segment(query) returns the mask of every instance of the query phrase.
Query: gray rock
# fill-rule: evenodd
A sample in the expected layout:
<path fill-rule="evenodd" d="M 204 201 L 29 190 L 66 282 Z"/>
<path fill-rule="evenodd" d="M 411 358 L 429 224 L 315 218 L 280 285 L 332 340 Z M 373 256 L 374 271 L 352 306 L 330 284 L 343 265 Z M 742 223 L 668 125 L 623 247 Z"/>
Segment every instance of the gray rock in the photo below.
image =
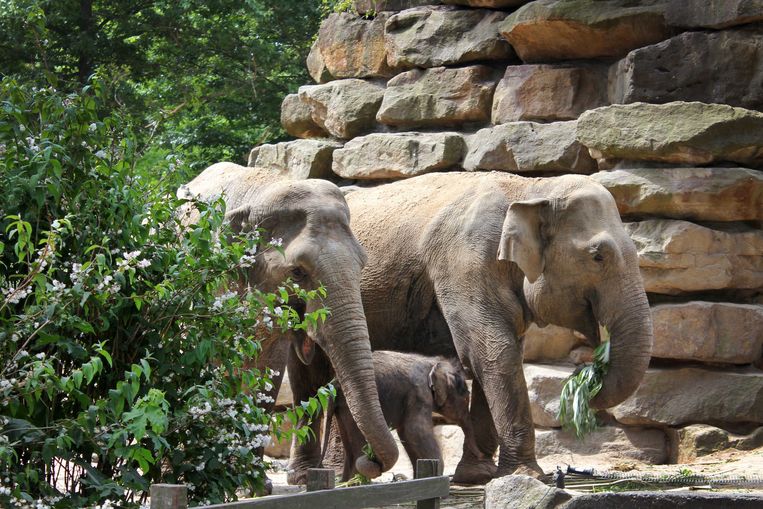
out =
<path fill-rule="evenodd" d="M 665 16 L 668 25 L 691 28 L 714 28 L 718 29 L 738 25 L 757 22 L 763 20 L 763 0 L 670 0 Z"/>
<path fill-rule="evenodd" d="M 662 464 L 668 460 L 668 444 L 665 433 L 661 430 L 626 427 L 603 426 L 579 440 L 573 432 L 558 429 L 550 430 L 536 430 L 536 453 L 539 459 L 544 459 L 546 464 L 553 460 L 562 463 L 570 463 L 579 465 L 606 458 L 606 463 L 618 460 L 630 460 L 650 464 Z"/>
<path fill-rule="evenodd" d="M 387 64 L 387 54 L 384 37 L 384 29 L 389 13 L 380 13 L 372 19 L 365 19 L 349 13 L 333 13 L 323 21 L 320 28 L 317 43 L 323 61 L 329 73 L 336 78 L 356 78 L 391 77 L 394 73 Z"/>
<path fill-rule="evenodd" d="M 759 305 L 730 303 L 693 301 L 688 303 L 658 305 L 652 308 L 652 313 L 654 328 L 654 341 L 652 357 L 718 363 L 751 364 L 761 358 L 763 351 L 763 306 Z"/>
<path fill-rule="evenodd" d="M 389 65 L 397 69 L 408 69 L 416 67 L 427 68 L 489 60 L 504 60 L 516 57 L 510 46 L 499 34 L 497 29 L 507 14 L 499 11 L 481 10 L 462 10 L 444 7 L 424 7 L 403 11 L 390 17 L 385 26 L 385 36 Z"/>
<path fill-rule="evenodd" d="M 577 135 L 579 141 L 588 147 L 595 158 L 661 161 L 682 164 L 708 164 L 718 161 L 730 161 L 754 167 L 763 166 L 763 113 L 731 106 L 696 102 L 672 102 L 665 104 L 634 103 L 625 105 L 613 105 L 587 111 L 578 118 Z"/>
<path fill-rule="evenodd" d="M 480 170 L 497 170 L 521 173 L 534 172 L 558 172 L 589 173 L 596 170 L 596 164 L 587 151 L 576 139 L 576 121 L 545 124 L 530 122 L 517 122 L 504 124 L 479 130 L 473 135 L 467 137 L 468 150 L 464 162 L 464 169 L 469 171 Z"/>
<path fill-rule="evenodd" d="M 320 84 L 329 82 L 334 79 L 334 78 L 327 69 L 319 48 L 317 39 L 312 45 L 306 61 L 306 65 L 309 73 L 315 82 Z"/>
<path fill-rule="evenodd" d="M 741 435 L 731 433 L 723 429 L 708 425 L 697 424 L 682 428 L 670 430 L 668 434 L 671 444 L 671 449 L 674 453 L 674 457 L 670 458 L 672 463 L 689 463 L 703 456 L 728 449 L 751 450 L 763 446 L 763 427 L 759 427 L 749 434 Z"/>
<path fill-rule="evenodd" d="M 720 103 L 752 109 L 763 110 L 763 68 L 754 62 L 763 62 L 763 33 L 759 30 L 727 30 L 719 32 L 694 32 L 684 33 L 660 43 L 634 50 L 612 68 L 610 98 L 612 103 L 628 103 L 640 101 L 652 103 L 664 103 L 674 101 L 698 101 L 708 103 Z M 710 9 L 697 9 L 705 13 Z"/>
<path fill-rule="evenodd" d="M 253 150 L 250 156 L 249 166 L 278 171 L 295 179 L 320 178 L 326 178 L 331 176 L 332 155 L 335 150 L 341 147 L 342 143 L 326 140 L 296 140 L 294 141 L 262 145 Z"/>
<path fill-rule="evenodd" d="M 738 423 L 763 423 L 763 373 L 757 370 L 737 371 L 719 371 L 694 368 L 681 368 L 677 369 L 649 369 L 636 392 L 624 402 L 611 410 L 618 422 L 629 425 L 652 426 L 677 426 L 694 423 L 709 423 L 723 425 Z"/>
<path fill-rule="evenodd" d="M 309 105 L 314 122 L 333 136 L 338 138 L 347 139 L 373 131 L 375 126 L 375 117 L 384 96 L 384 87 L 368 81 L 357 79 L 335 80 L 326 84 L 303 86 L 299 88 L 299 99 Z"/>
<path fill-rule="evenodd" d="M 665 220 L 648 220 L 624 225 L 636 245 L 642 278 L 647 292 L 669 294 L 725 289 L 763 289 L 763 230 L 739 227 L 728 231 L 716 230 L 685 221 Z"/>
<path fill-rule="evenodd" d="M 393 11 L 399 11 L 415 7 L 427 5 L 438 5 L 442 2 L 439 0 L 354 0 L 353 5 L 354 11 L 362 15 Z"/>
<path fill-rule="evenodd" d="M 536 426 L 548 428 L 560 428 L 561 424 L 557 417 L 560 405 L 559 400 L 564 381 L 573 373 L 573 366 L 561 366 L 539 365 L 526 363 L 523 368 L 529 396 L 533 421 Z"/>
<path fill-rule="evenodd" d="M 455 126 L 470 123 L 485 123 L 489 121 L 493 94 L 497 81 L 495 73 L 490 67 L 479 65 L 459 68 L 438 67 L 424 70 L 416 69 L 399 74 L 388 82 L 383 101 L 377 115 L 377 120 L 383 124 L 402 127 L 430 127 Z"/>
<path fill-rule="evenodd" d="M 537 509 L 552 509 L 557 508 L 572 498 L 571 494 L 556 488 L 547 486 L 537 479 L 524 475 L 510 475 L 494 479 L 485 485 L 484 509 L 527 509 L 531 507 Z"/>
<path fill-rule="evenodd" d="M 500 9 L 517 7 L 532 1 L 530 0 L 443 0 L 442 3 L 450 5 L 458 5 L 483 8 Z"/>
<path fill-rule="evenodd" d="M 378 133 L 352 139 L 340 150 L 334 152 L 333 172 L 343 177 L 355 179 L 394 178 L 408 177 L 442 169 L 450 168 L 460 164 L 464 151 L 464 142 L 460 133 L 409 133 Z"/>
<path fill-rule="evenodd" d="M 329 134 L 318 125 L 313 120 L 309 106 L 300 100 L 298 94 L 289 94 L 284 99 L 281 106 L 281 124 L 287 133 L 298 138 L 310 138 L 325 137 Z"/>
<path fill-rule="evenodd" d="M 717 509 L 759 509 L 763 503 L 763 496 L 752 494 L 734 492 L 724 493 L 698 492 L 635 491 L 633 492 L 584 494 L 574 498 L 564 505 L 562 509 Z"/>
<path fill-rule="evenodd" d="M 492 109 L 492 123 L 497 124 L 521 120 L 540 121 L 568 120 L 577 118 L 584 111 L 609 104 L 607 97 L 607 79 L 605 67 L 596 65 L 519 65 L 507 67 L 506 71 L 496 88 Z"/>
<path fill-rule="evenodd" d="M 525 333 L 523 342 L 524 354 L 523 358 L 526 362 L 541 361 L 556 361 L 566 359 L 574 348 L 583 343 L 583 340 L 578 336 L 572 330 L 557 326 L 551 325 L 541 328 L 534 324 L 532 324 Z"/>
<path fill-rule="evenodd" d="M 614 196 L 622 216 L 656 216 L 701 221 L 734 221 L 763 220 L 763 172 L 744 168 L 633 168 L 595 173 L 592 177 L 604 186 Z"/>
<path fill-rule="evenodd" d="M 536 0 L 521 7 L 507 18 L 501 28 L 501 33 L 511 44 L 521 59 L 528 63 L 562 60 L 619 57 L 636 48 L 655 43 L 668 37 L 669 31 L 663 18 L 667 0 L 643 0 L 636 2 L 629 0 Z"/>

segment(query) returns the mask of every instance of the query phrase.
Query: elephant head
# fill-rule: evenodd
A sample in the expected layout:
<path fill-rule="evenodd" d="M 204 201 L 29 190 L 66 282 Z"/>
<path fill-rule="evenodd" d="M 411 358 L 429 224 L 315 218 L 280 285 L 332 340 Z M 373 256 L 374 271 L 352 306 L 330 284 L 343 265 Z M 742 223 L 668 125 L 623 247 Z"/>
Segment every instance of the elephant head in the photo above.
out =
<path fill-rule="evenodd" d="M 285 180 L 273 181 L 273 175 L 258 175 L 257 170 L 228 163 L 219 163 L 209 168 L 189 184 L 190 192 L 214 188 L 216 193 L 224 195 L 228 208 L 226 217 L 235 232 L 244 232 L 256 228 L 263 228 L 268 236 L 281 239 L 282 252 L 271 248 L 258 253 L 246 280 L 264 291 L 272 291 L 288 277 L 305 289 L 314 289 L 323 283 L 328 293 L 323 302 L 289 303 L 299 311 L 310 312 L 320 306 L 326 306 L 330 311 L 329 318 L 311 330 L 290 333 L 297 354 L 304 363 L 311 359 L 314 341 L 324 350 L 331 362 L 345 394 L 348 406 L 360 429 L 375 451 L 378 464 L 370 465 L 368 469 L 386 471 L 397 461 L 398 451 L 382 413 L 375 380 L 368 332 L 360 292 L 360 274 L 367 256 L 349 228 L 349 210 L 340 189 L 330 182 L 319 180 L 291 181 Z M 362 472 L 367 476 L 375 472 Z"/>
<path fill-rule="evenodd" d="M 590 403 L 595 408 L 611 407 L 626 399 L 638 386 L 649 364 L 653 335 L 650 309 L 640 275 L 636 249 L 623 227 L 614 199 L 602 186 L 586 177 L 570 175 L 547 179 L 539 179 L 525 200 L 511 203 L 505 216 L 497 258 L 514 262 L 523 273 L 523 295 L 533 320 L 541 326 L 549 323 L 576 330 L 585 335 L 594 346 L 600 342 L 599 325 L 605 326 L 610 334 L 610 365 L 601 390 Z"/>

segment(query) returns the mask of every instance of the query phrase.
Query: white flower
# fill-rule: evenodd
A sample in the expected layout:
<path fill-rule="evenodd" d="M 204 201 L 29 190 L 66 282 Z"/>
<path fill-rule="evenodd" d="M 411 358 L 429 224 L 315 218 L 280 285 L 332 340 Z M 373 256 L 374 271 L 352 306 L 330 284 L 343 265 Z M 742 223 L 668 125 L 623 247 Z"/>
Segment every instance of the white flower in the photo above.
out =
<path fill-rule="evenodd" d="M 146 268 L 150 266 L 151 265 L 151 261 L 147 259 L 143 259 L 139 261 L 136 264 L 138 268 Z"/>
<path fill-rule="evenodd" d="M 269 243 L 272 246 L 281 247 L 283 243 L 283 239 L 281 238 L 272 238 Z"/>
<path fill-rule="evenodd" d="M 96 123 L 91 123 L 89 126 L 88 130 L 91 132 L 93 132 L 97 130 L 97 126 Z"/>
<path fill-rule="evenodd" d="M 103 150 L 99 150 L 94 154 L 96 158 L 105 159 L 106 157 L 106 152 Z"/>

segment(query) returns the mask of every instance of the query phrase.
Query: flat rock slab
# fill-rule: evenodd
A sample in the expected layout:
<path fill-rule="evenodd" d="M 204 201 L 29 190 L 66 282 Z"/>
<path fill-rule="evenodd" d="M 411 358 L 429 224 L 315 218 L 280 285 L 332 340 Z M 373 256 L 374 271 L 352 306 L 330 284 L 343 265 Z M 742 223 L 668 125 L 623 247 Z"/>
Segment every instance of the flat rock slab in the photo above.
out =
<path fill-rule="evenodd" d="M 325 137 L 329 134 L 313 120 L 311 110 L 308 104 L 300 100 L 298 94 L 289 94 L 284 99 L 281 106 L 281 124 L 286 132 L 291 135 L 298 138 L 308 138 Z"/>
<path fill-rule="evenodd" d="M 590 173 L 596 170 L 596 163 L 590 156 L 586 148 L 576 140 L 576 121 L 568 121 L 545 124 L 530 122 L 513 122 L 479 130 L 473 135 L 466 137 L 468 150 L 464 163 L 464 169 L 468 171 L 483 170 L 496 170 L 523 173 L 541 172 Z"/>
<path fill-rule="evenodd" d="M 508 66 L 496 89 L 492 107 L 492 123 L 497 124 L 522 120 L 535 121 L 550 121 L 575 119 L 586 110 L 608 105 L 606 68 L 599 65 L 563 65 L 524 65 Z"/>
<path fill-rule="evenodd" d="M 648 220 L 635 223 L 626 223 L 625 227 L 635 244 L 638 252 L 640 269 L 646 291 L 655 293 L 676 294 L 709 290 L 732 289 L 758 289 L 763 287 L 763 230 L 739 227 L 736 231 L 720 231 L 684 221 L 672 220 Z"/>
<path fill-rule="evenodd" d="M 322 23 L 319 30 L 317 45 L 326 68 L 331 75 L 336 78 L 391 77 L 394 73 L 388 65 L 384 34 L 388 13 L 380 13 L 372 19 L 366 19 L 350 13 L 332 13 Z"/>
<path fill-rule="evenodd" d="M 373 82 L 357 79 L 345 79 L 333 81 L 320 85 L 309 85 L 300 87 L 298 92 L 300 100 L 309 106 L 313 120 L 316 124 L 333 136 L 343 139 L 348 139 L 373 131 L 375 126 L 375 117 L 384 96 L 384 87 Z"/>
<path fill-rule="evenodd" d="M 439 0 L 353 0 L 353 7 L 355 11 L 361 15 L 372 14 L 383 12 L 399 11 L 415 7 L 430 5 L 437 5 L 443 2 Z"/>
<path fill-rule="evenodd" d="M 461 125 L 471 123 L 485 123 L 489 121 L 493 95 L 498 78 L 492 68 L 482 65 L 457 68 L 439 67 L 425 70 L 417 69 L 398 74 L 388 82 L 382 103 L 377 115 L 378 122 L 388 125 L 402 127 L 433 127 Z"/>
<path fill-rule="evenodd" d="M 652 308 L 652 313 L 654 328 L 654 340 L 652 357 L 720 363 L 751 364 L 759 360 L 763 351 L 763 305 L 692 301 L 687 303 L 658 305 Z"/>
<path fill-rule="evenodd" d="M 734 221 L 763 220 L 763 172 L 744 168 L 633 168 L 595 173 L 592 178 L 602 184 L 615 198 L 620 214 L 624 216 L 654 216 L 701 221 Z"/>
<path fill-rule="evenodd" d="M 690 28 L 713 28 L 717 29 L 757 22 L 763 20 L 763 0 L 670 0 L 665 16 L 668 24 L 674 26 Z"/>
<path fill-rule="evenodd" d="M 385 26 L 385 38 L 389 65 L 397 69 L 426 68 L 468 63 L 477 61 L 504 60 L 516 58 L 512 48 L 499 34 L 498 27 L 508 14 L 504 12 L 481 9 L 464 10 L 446 7 L 423 7 L 403 11 L 390 17 Z"/>
<path fill-rule="evenodd" d="M 763 496 L 752 494 L 739 493 L 675 492 L 656 491 L 652 492 L 640 491 L 632 492 L 588 494 L 578 496 L 563 505 L 563 509 L 701 509 L 759 509 L 763 504 Z"/>
<path fill-rule="evenodd" d="M 511 44 L 521 59 L 527 63 L 564 60 L 622 57 L 633 49 L 655 43 L 669 37 L 670 33 L 664 19 L 666 0 L 644 0 L 637 2 L 630 0 L 537 0 L 523 6 L 509 16 L 501 27 L 501 33 Z"/>
<path fill-rule="evenodd" d="M 560 428 L 561 424 L 557 417 L 559 409 L 559 400 L 563 383 L 572 373 L 574 368 L 570 366 L 557 366 L 530 364 L 524 364 L 524 373 L 529 395 L 533 421 L 536 426 L 548 428 Z"/>
<path fill-rule="evenodd" d="M 676 457 L 670 459 L 672 463 L 689 463 L 700 457 L 732 448 L 739 450 L 752 450 L 763 446 L 763 427 L 759 427 L 749 434 L 741 435 L 731 433 L 721 428 L 702 424 L 697 424 L 682 428 L 670 430 L 669 435 L 672 444 L 671 449 Z"/>
<path fill-rule="evenodd" d="M 526 509 L 530 508 L 541 509 L 554 509 L 560 507 L 573 496 L 563 490 L 548 486 L 535 478 L 523 475 L 510 475 L 494 479 L 485 486 L 484 509 Z"/>
<path fill-rule="evenodd" d="M 295 140 L 295 141 L 261 145 L 252 150 L 249 157 L 248 166 L 278 171 L 295 179 L 320 178 L 326 178 L 331 176 L 332 155 L 335 150 L 342 147 L 342 143 L 326 140 Z"/>
<path fill-rule="evenodd" d="M 731 106 L 696 102 L 673 102 L 665 104 L 636 103 L 625 105 L 612 105 L 588 111 L 582 114 L 578 121 L 577 139 L 589 148 L 593 157 L 609 159 L 646 160 L 685 164 L 697 164 L 706 165 L 718 161 L 730 161 L 754 167 L 763 166 L 763 113 Z"/>
<path fill-rule="evenodd" d="M 668 460 L 668 444 L 666 436 L 663 430 L 626 427 L 603 426 L 581 439 L 577 438 L 573 432 L 558 429 L 550 430 L 536 430 L 536 455 L 547 464 L 554 459 L 559 464 L 587 465 L 600 459 L 609 462 L 628 460 L 651 464 L 662 464 Z"/>
<path fill-rule="evenodd" d="M 539 361 L 555 361 L 567 359 L 572 350 L 585 342 L 571 330 L 553 325 L 551 325 L 541 328 L 533 323 L 524 334 L 523 349 L 524 347 L 524 360 L 528 362 Z"/>
<path fill-rule="evenodd" d="M 464 140 L 459 133 L 379 133 L 355 138 L 346 143 L 341 150 L 334 152 L 333 171 L 340 176 L 353 179 L 396 178 L 410 177 L 433 171 L 451 168 L 460 164 L 465 150 Z"/>
<path fill-rule="evenodd" d="M 719 103 L 759 110 L 763 109 L 763 68 L 753 62 L 763 62 L 763 32 L 759 30 L 725 30 L 718 32 L 687 32 L 656 44 L 634 50 L 612 68 L 610 98 L 612 103 L 629 103 L 634 102 L 665 103 L 673 101 L 698 101 L 706 103 Z M 707 7 L 697 11 L 708 12 Z"/>
<path fill-rule="evenodd" d="M 629 425 L 651 426 L 676 426 L 694 423 L 703 423 L 721 425 L 729 425 L 735 423 L 763 423 L 763 372 L 757 370 L 733 371 L 719 371 L 696 368 L 681 368 L 677 369 L 648 369 L 637 391 L 624 402 L 611 410 L 618 422 Z"/>

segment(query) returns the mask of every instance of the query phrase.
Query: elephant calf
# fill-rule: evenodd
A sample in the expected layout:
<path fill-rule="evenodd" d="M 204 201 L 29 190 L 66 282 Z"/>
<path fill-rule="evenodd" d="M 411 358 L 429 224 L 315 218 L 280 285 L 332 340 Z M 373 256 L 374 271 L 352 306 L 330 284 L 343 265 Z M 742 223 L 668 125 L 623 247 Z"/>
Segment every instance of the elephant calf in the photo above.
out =
<path fill-rule="evenodd" d="M 387 351 L 373 351 L 373 363 L 382 411 L 388 425 L 396 430 L 411 462 L 415 466 L 418 459 L 442 459 L 439 446 L 434 436 L 432 414 L 436 412 L 463 429 L 466 445 L 476 454 L 481 456 L 474 439 L 469 412 L 469 390 L 466 384 L 466 376 L 457 358 L 449 360 L 442 357 L 428 357 L 415 354 Z M 357 472 L 355 461 L 362 456 L 366 440 L 359 430 L 339 388 L 334 408 L 345 453 L 342 479 L 346 481 Z"/>

